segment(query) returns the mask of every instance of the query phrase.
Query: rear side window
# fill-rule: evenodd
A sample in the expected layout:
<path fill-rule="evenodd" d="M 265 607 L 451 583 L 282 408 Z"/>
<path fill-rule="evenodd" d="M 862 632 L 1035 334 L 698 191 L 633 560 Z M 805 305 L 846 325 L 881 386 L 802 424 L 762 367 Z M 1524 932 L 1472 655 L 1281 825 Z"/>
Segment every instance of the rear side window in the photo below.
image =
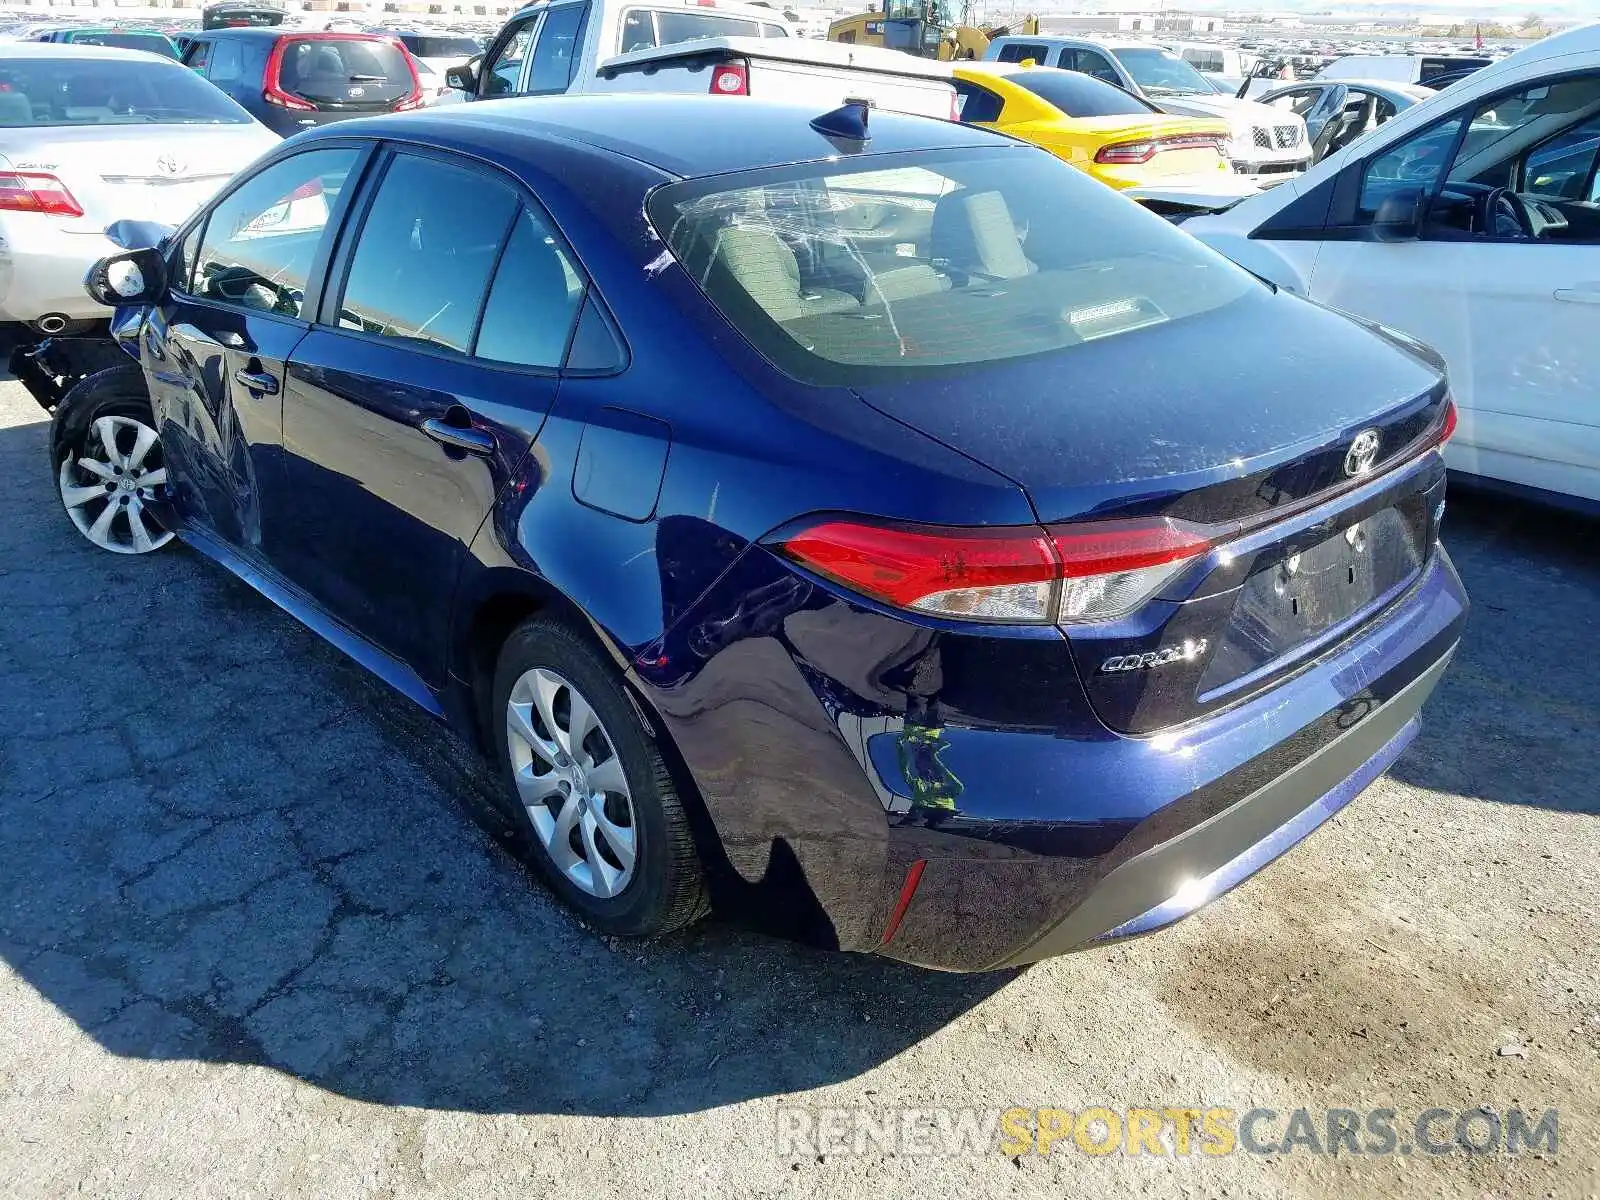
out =
<path fill-rule="evenodd" d="M 1048 51 L 1047 47 L 1041 44 L 1010 43 L 1002 47 L 997 56 L 999 61 L 1018 63 L 1030 60 L 1039 64 L 1045 64 Z"/>
<path fill-rule="evenodd" d="M 657 10 L 642 8 L 632 8 L 624 11 L 619 42 L 619 53 L 709 38 L 739 36 L 757 37 L 762 35 L 762 23 L 754 20 L 716 13 L 714 9 L 698 9 Z"/>
<path fill-rule="evenodd" d="M 586 11 L 585 5 L 574 4 L 549 10 L 539 28 L 527 88 L 528 93 L 558 93 L 567 91 L 576 65 L 576 53 Z"/>
<path fill-rule="evenodd" d="M 207 65 L 212 44 L 204 41 L 192 43 L 184 64 L 196 71 L 203 71 Z"/>
<path fill-rule="evenodd" d="M 361 228 L 339 307 L 338 326 L 345 329 L 466 354 L 508 229 L 520 201 L 512 189 L 473 169 L 403 153 L 394 159 L 383 178 Z"/>
<path fill-rule="evenodd" d="M 955 79 L 952 83 L 957 95 L 957 107 L 959 118 L 963 123 L 991 123 L 999 120 L 1004 107 L 1004 101 L 997 93 L 967 80 Z"/>
<path fill-rule="evenodd" d="M 555 369 L 562 364 L 571 333 L 584 297 L 585 285 L 542 215 L 525 208 L 519 214 L 497 269 L 474 349 L 476 357 L 520 365 Z"/>
<path fill-rule="evenodd" d="M 208 217 L 196 260 L 192 290 L 195 295 L 225 304 L 296 318 L 304 316 L 304 290 L 336 200 L 360 154 L 352 147 L 311 150 L 277 162 L 252 177 L 217 204 Z"/>
<path fill-rule="evenodd" d="M 222 41 L 217 44 L 216 52 L 211 58 L 206 77 L 216 84 L 234 83 L 243 76 L 243 55 L 239 43 L 232 41 Z"/>
<path fill-rule="evenodd" d="M 1011 149 L 973 148 L 807 165 L 669 185 L 653 194 L 648 214 L 678 260 L 720 311 L 778 366 L 801 380 L 847 385 L 1049 352 L 1195 316 L 1237 301 L 1261 285 L 1181 231 L 1050 155 Z"/>

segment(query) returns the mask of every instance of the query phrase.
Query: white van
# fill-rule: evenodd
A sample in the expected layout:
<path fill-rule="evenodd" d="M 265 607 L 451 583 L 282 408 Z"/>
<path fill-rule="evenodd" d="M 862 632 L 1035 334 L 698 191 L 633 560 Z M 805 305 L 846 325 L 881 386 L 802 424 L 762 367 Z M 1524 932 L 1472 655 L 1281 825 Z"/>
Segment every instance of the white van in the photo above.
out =
<path fill-rule="evenodd" d="M 1348 55 L 1334 60 L 1320 71 L 1316 78 L 1337 80 L 1356 79 L 1389 81 L 1431 87 L 1434 80 L 1487 66 L 1494 60 L 1487 57 L 1472 55 Z"/>
<path fill-rule="evenodd" d="M 1172 50 L 1208 79 L 1223 85 L 1229 93 L 1236 92 L 1258 60 L 1256 55 L 1233 47 L 1207 43 L 1167 43 Z"/>

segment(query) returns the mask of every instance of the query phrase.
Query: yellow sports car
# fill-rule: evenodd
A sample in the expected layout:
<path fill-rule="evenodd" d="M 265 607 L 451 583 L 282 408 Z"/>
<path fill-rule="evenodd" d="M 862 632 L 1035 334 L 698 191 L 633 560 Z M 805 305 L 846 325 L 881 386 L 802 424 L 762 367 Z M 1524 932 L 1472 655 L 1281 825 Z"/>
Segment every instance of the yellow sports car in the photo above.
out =
<path fill-rule="evenodd" d="M 953 69 L 960 121 L 993 129 L 1037 145 L 1114 188 L 1190 182 L 1215 184 L 1219 175 L 1231 175 L 1225 152 L 1230 127 L 1219 119 L 1167 115 L 1142 99 L 1087 74 L 1054 68 L 992 61 L 958 63 Z"/>

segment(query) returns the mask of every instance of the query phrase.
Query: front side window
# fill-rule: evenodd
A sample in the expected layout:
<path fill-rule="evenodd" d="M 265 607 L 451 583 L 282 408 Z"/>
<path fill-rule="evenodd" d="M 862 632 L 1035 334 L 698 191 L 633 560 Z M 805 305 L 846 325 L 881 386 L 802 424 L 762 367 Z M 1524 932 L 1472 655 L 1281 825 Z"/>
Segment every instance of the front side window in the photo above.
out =
<path fill-rule="evenodd" d="M 552 369 L 560 367 L 585 293 L 585 285 L 543 216 L 525 207 L 519 214 L 496 271 L 473 352 L 475 357 L 526 366 Z"/>
<path fill-rule="evenodd" d="M 359 157 L 359 150 L 341 147 L 307 151 L 269 166 L 232 191 L 213 208 L 206 219 L 191 288 L 196 296 L 222 303 L 294 318 L 304 317 L 304 291 L 338 197 Z"/>
<path fill-rule="evenodd" d="M 185 60 L 185 65 L 197 72 L 203 72 L 207 65 L 212 43 L 201 41 L 191 44 Z"/>
<path fill-rule="evenodd" d="M 1071 69 L 1078 71 L 1120 88 L 1122 84 L 1120 77 L 1111 63 L 1106 57 L 1092 50 L 1078 49 L 1075 64 Z"/>
<path fill-rule="evenodd" d="M 1178 229 L 1050 155 L 1007 148 L 969 148 L 783 168 L 669 185 L 652 194 L 648 215 L 675 257 L 724 316 L 779 367 L 799 379 L 847 385 L 1056 351 L 1193 316 L 1239 301 L 1262 285 Z"/>
<path fill-rule="evenodd" d="M 1585 153 L 1585 131 L 1593 128 L 1595 115 L 1600 113 L 1600 75 L 1584 76 L 1538 86 L 1511 95 L 1496 97 L 1478 108 L 1449 174 L 1448 183 L 1517 188 L 1525 166 L 1549 143 L 1557 143 L 1556 155 L 1568 158 Z M 1571 141 L 1564 140 L 1569 133 L 1575 135 Z M 1592 144 L 1588 150 L 1592 162 Z"/>
<path fill-rule="evenodd" d="M 250 124 L 250 115 L 195 73 L 170 62 L 70 57 L 63 57 L 19 58 L 0 61 L 0 93 L 9 97 L 0 111 L 0 127 L 179 124 Z"/>
<path fill-rule="evenodd" d="M 576 57 L 586 9 L 582 4 L 574 4 L 549 10 L 546 14 L 534 46 L 532 66 L 525 91 L 532 94 L 565 92 L 569 86 L 576 63 Z"/>
<path fill-rule="evenodd" d="M 1592 203 L 1600 199 L 1600 179 L 1597 175 L 1597 158 L 1600 154 L 1600 113 L 1548 140 L 1528 153 L 1522 174 L 1521 191 L 1555 198 Z"/>
<path fill-rule="evenodd" d="M 484 96 L 496 96 L 516 93 L 523 66 L 532 37 L 536 16 L 516 29 L 509 39 L 503 43 L 483 67 Z"/>
<path fill-rule="evenodd" d="M 1370 221 L 1386 197 L 1401 189 L 1430 192 L 1441 178 L 1461 125 L 1460 116 L 1441 122 L 1402 142 L 1369 161 L 1365 167 L 1359 201 L 1360 217 Z"/>
<path fill-rule="evenodd" d="M 396 156 L 385 174 L 361 228 L 339 306 L 338 327 L 383 338 L 403 340 L 464 354 L 468 351 L 482 304 L 518 200 L 513 190 L 478 171 L 433 159 L 404 154 Z"/>

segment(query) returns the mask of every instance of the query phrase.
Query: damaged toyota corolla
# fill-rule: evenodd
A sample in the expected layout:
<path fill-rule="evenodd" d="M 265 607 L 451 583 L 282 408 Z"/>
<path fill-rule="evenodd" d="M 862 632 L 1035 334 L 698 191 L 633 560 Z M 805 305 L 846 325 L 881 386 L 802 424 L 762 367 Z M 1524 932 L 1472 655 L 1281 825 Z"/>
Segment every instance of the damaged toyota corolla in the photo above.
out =
<path fill-rule="evenodd" d="M 542 98 L 343 124 L 291 139 L 155 248 L 106 259 L 90 276 L 132 361 L 86 378 L 56 405 L 51 464 L 67 514 L 96 546 L 139 554 L 180 539 L 271 599 L 493 757 L 531 860 L 552 889 L 600 932 L 638 936 L 684 926 L 713 907 L 825 945 L 961 971 L 1010 966 L 1156 929 L 1199 907 L 1289 849 L 1375 779 L 1405 748 L 1458 640 L 1468 603 L 1439 539 L 1453 411 L 1440 361 L 1417 343 L 1278 291 L 1044 152 L 964 126 L 847 107 L 830 113 L 717 97 Z"/>

